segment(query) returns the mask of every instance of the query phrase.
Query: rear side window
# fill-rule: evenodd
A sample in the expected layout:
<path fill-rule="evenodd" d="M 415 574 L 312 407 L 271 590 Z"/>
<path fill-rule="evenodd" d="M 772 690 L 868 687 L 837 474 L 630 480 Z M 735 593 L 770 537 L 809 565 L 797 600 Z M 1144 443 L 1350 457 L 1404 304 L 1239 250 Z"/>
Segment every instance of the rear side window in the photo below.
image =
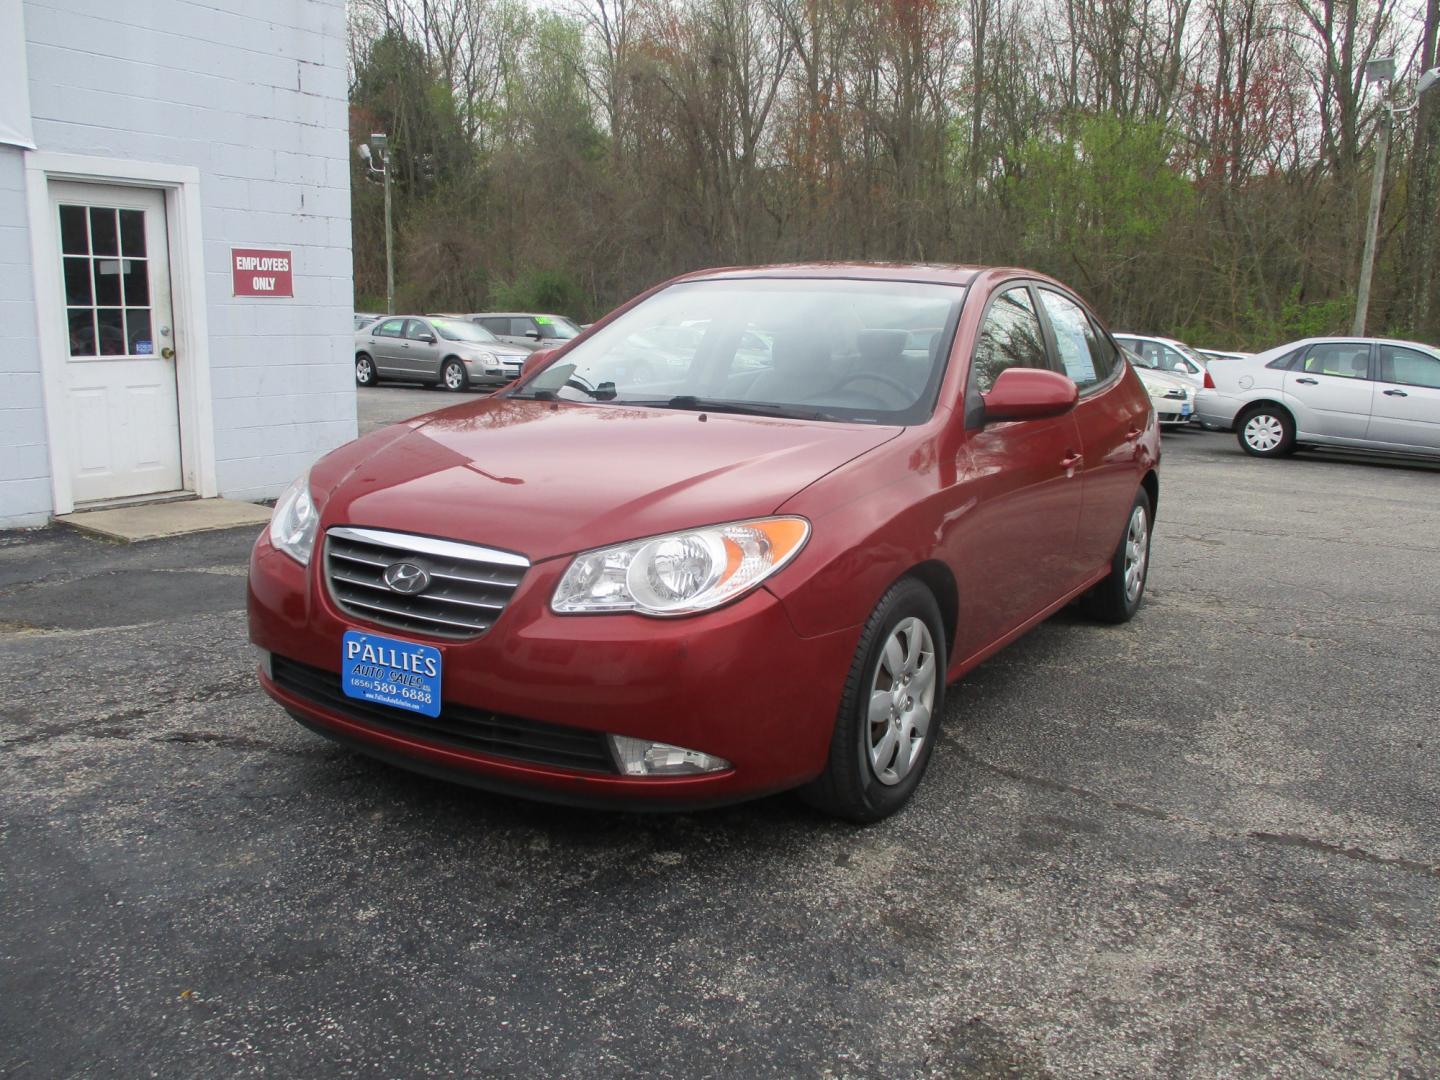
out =
<path fill-rule="evenodd" d="M 1108 377 L 1115 366 L 1115 351 L 1092 324 L 1086 312 L 1070 299 L 1047 289 L 1041 289 L 1040 295 L 1054 331 L 1058 353 L 1066 374 L 1082 389 L 1095 385 Z"/>
<path fill-rule="evenodd" d="M 510 320 L 506 318 L 483 318 L 478 321 L 485 329 L 496 335 L 511 335 Z"/>
<path fill-rule="evenodd" d="M 1335 377 L 1365 379 L 1369 377 L 1369 346 L 1365 344 L 1334 342 L 1313 345 L 1305 355 L 1302 368 L 1306 374 L 1321 374 Z"/>
<path fill-rule="evenodd" d="M 989 392 L 1000 372 L 1012 367 L 1048 368 L 1042 327 L 1026 286 L 1018 286 L 999 294 L 992 302 L 980 330 L 972 367 L 972 384 L 981 393 Z"/>
<path fill-rule="evenodd" d="M 1428 354 L 1403 347 L 1383 344 L 1377 346 L 1378 373 L 1380 381 L 1415 387 L 1440 388 L 1440 360 Z"/>
<path fill-rule="evenodd" d="M 381 322 L 372 329 L 372 335 L 398 338 L 402 336 L 405 319 L 389 319 Z"/>
<path fill-rule="evenodd" d="M 1297 366 L 1305 351 L 1303 347 L 1285 354 L 1270 362 L 1266 365 L 1268 369 L 1285 370 L 1290 370 Z"/>

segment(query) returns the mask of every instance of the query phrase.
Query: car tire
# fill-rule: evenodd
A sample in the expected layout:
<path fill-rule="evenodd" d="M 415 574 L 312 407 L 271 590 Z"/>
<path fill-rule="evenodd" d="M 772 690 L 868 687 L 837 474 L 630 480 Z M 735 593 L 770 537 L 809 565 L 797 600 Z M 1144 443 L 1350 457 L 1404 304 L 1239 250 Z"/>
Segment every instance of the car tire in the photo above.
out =
<path fill-rule="evenodd" d="M 1237 439 L 1243 451 L 1253 456 L 1271 458 L 1286 456 L 1295 451 L 1295 426 L 1292 416 L 1283 408 L 1271 405 L 1260 405 L 1247 410 L 1238 419 L 1236 425 Z"/>
<path fill-rule="evenodd" d="M 439 387 L 450 392 L 460 392 L 468 389 L 469 380 L 463 364 L 457 359 L 449 358 L 441 366 Z"/>
<path fill-rule="evenodd" d="M 824 772 L 798 793 L 807 803 L 827 813 L 859 823 L 877 822 L 900 809 L 909 799 L 922 778 L 938 737 L 946 686 L 946 642 L 939 607 L 931 590 L 914 578 L 902 578 L 884 594 L 864 626 L 844 688 Z"/>
<path fill-rule="evenodd" d="M 1153 530 L 1153 509 L 1148 492 L 1142 486 L 1137 493 L 1127 517 L 1125 527 L 1113 557 L 1109 575 L 1081 597 L 1081 608 L 1087 615 L 1100 621 L 1119 624 L 1128 621 L 1138 610 L 1143 599 L 1150 561 L 1150 541 Z"/>
<path fill-rule="evenodd" d="M 355 364 L 355 379 L 357 386 L 375 386 L 378 382 L 378 377 L 373 360 L 368 354 L 363 352 L 356 355 Z"/>

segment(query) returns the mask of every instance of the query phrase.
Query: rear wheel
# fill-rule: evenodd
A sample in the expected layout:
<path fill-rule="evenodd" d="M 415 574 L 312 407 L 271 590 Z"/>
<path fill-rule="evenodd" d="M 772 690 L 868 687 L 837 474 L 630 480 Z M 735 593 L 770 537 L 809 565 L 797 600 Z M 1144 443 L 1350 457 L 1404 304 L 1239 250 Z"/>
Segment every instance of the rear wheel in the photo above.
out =
<path fill-rule="evenodd" d="M 440 384 L 446 391 L 458 392 L 468 388 L 468 377 L 462 363 L 454 358 L 446 360 L 442 366 L 440 377 Z"/>
<path fill-rule="evenodd" d="M 1125 531 L 1112 559 L 1111 570 L 1107 577 L 1082 597 L 1081 604 L 1086 614 L 1101 621 L 1120 623 L 1128 621 L 1138 609 L 1142 600 L 1148 575 L 1150 543 L 1153 512 L 1148 492 L 1142 487 L 1137 493 L 1127 520 Z"/>
<path fill-rule="evenodd" d="M 808 802 L 826 812 L 861 823 L 877 821 L 897 811 L 909 800 L 925 771 L 937 737 L 945 690 L 945 640 L 938 605 L 931 591 L 912 577 L 897 582 L 882 598 L 864 627 L 847 679 L 824 773 L 799 793 Z"/>
<path fill-rule="evenodd" d="M 357 353 L 355 363 L 355 378 L 357 386 L 374 386 L 378 381 L 376 370 L 372 359 L 367 353 Z"/>
<path fill-rule="evenodd" d="M 1279 457 L 1293 453 L 1295 446 L 1295 430 L 1293 420 L 1287 411 L 1277 406 L 1263 405 L 1254 408 L 1243 414 L 1237 424 L 1237 438 L 1242 449 L 1253 456 L 1268 457 Z"/>

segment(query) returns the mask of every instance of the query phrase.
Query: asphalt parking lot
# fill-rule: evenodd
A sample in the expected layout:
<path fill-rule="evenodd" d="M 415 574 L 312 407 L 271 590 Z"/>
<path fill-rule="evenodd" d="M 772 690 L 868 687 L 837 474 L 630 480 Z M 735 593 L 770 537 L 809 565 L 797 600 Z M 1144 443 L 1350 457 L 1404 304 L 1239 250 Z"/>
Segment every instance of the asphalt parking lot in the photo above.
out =
<path fill-rule="evenodd" d="M 1440 640 L 1440 467 L 1310 454 L 1274 463 L 1244 457 L 1230 436 L 1189 431 L 1167 436 L 1148 602 L 1131 625 L 1105 628 L 1064 612 L 952 688 L 937 755 L 911 809 L 867 830 L 828 821 L 784 797 L 714 812 L 652 817 L 552 809 L 448 786 L 362 759 L 299 728 L 255 689 L 242 609 L 248 533 L 242 530 L 119 547 L 58 529 L 0 536 L 0 656 L 13 688 L 0 705 L 0 1074 L 7 1076 L 1073 1076 L 1434 1076 L 1440 1066 L 1440 774 L 1435 641 Z M 377 389 L 360 393 L 364 426 L 455 400 L 436 391 Z"/>

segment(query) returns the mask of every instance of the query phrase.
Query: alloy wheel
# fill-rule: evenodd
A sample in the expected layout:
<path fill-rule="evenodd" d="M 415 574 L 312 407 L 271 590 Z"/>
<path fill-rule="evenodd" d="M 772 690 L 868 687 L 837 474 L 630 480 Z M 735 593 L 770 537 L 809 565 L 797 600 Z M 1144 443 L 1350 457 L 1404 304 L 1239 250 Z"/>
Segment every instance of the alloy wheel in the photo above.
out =
<path fill-rule="evenodd" d="M 1135 604 L 1144 585 L 1148 561 L 1148 521 L 1144 506 L 1136 506 L 1132 512 L 1125 540 L 1124 583 L 1127 604 Z"/>
<path fill-rule="evenodd" d="M 368 357 L 359 357 L 356 361 L 356 381 L 362 385 L 368 385 L 373 379 L 373 365 Z"/>
<path fill-rule="evenodd" d="M 919 760 L 930 728 L 937 676 L 935 647 L 928 625 L 921 618 L 909 617 L 897 624 L 886 641 L 874 673 L 868 706 L 867 755 L 874 775 L 882 784 L 895 785 L 902 782 Z"/>
<path fill-rule="evenodd" d="M 1246 422 L 1243 432 L 1246 443 L 1255 451 L 1264 453 L 1273 451 L 1280 445 L 1284 437 L 1284 429 L 1280 419 L 1272 414 L 1260 413 L 1253 416 Z"/>
<path fill-rule="evenodd" d="M 447 390 L 458 391 L 464 386 L 464 371 L 456 364 L 452 363 L 446 366 L 444 373 L 444 380 Z"/>

